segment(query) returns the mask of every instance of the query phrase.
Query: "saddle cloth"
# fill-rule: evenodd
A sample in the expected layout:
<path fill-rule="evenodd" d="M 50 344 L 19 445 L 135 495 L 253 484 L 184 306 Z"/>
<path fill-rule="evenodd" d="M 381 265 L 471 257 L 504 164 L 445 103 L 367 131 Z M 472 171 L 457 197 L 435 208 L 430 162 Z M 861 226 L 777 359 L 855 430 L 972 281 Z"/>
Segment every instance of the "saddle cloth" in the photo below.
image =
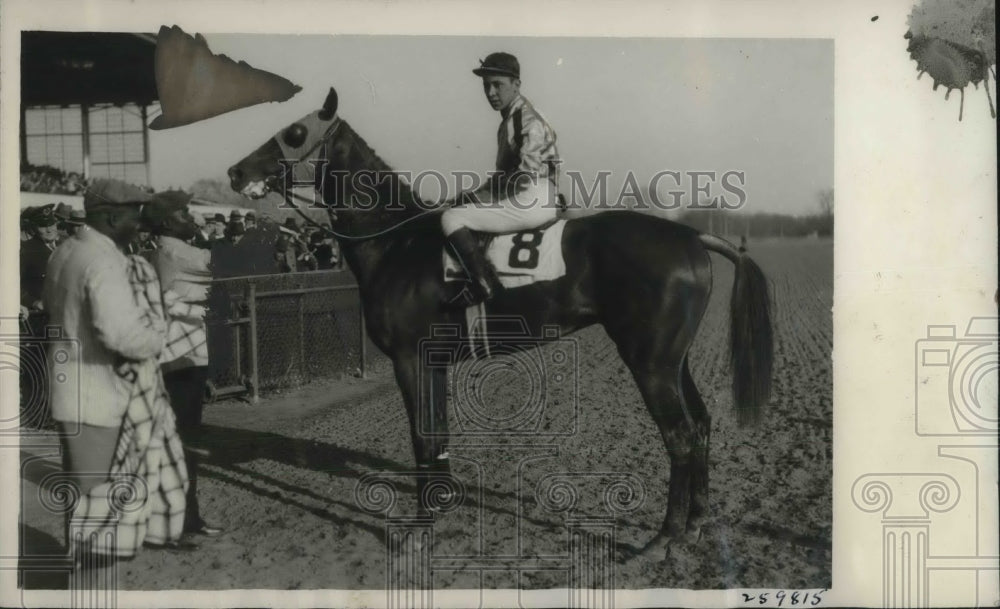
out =
<path fill-rule="evenodd" d="M 495 234 L 479 233 L 481 242 L 487 239 L 486 256 L 496 270 L 502 284 L 506 288 L 520 287 L 541 281 L 553 280 L 562 277 L 567 272 L 562 250 L 562 236 L 566 221 L 562 219 L 538 228 L 511 233 Z M 445 247 L 443 251 L 444 277 L 446 281 L 466 280 L 466 272 Z"/>

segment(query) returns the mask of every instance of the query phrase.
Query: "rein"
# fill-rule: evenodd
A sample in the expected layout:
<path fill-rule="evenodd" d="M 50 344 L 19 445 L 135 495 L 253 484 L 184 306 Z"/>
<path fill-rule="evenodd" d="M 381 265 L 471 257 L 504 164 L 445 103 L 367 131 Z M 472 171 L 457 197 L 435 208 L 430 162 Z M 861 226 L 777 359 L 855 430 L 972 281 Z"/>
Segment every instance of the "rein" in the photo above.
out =
<path fill-rule="evenodd" d="M 423 210 L 419 213 L 405 219 L 399 223 L 377 232 L 367 235 L 347 235 L 326 227 L 311 219 L 293 202 L 293 198 L 305 203 L 313 203 L 314 200 L 290 191 L 286 186 L 282 190 L 282 194 L 285 201 L 307 224 L 321 231 L 338 239 L 353 241 L 362 241 L 374 238 L 391 232 L 414 220 L 421 218 L 425 215 L 435 213 L 440 210 L 436 209 Z M 329 140 L 336 132 L 343 120 L 337 118 L 322 137 L 300 157 L 295 160 L 296 164 L 304 160 L 315 151 L 323 145 L 324 149 L 321 153 L 321 158 L 326 156 L 325 146 Z M 336 221 L 336 212 L 327 207 L 327 212 L 331 219 L 331 223 Z M 320 191 L 321 196 L 324 196 L 319 185 L 321 176 L 317 176 L 317 183 L 313 185 L 315 190 Z M 273 176 L 264 182 L 272 190 L 270 183 L 276 181 L 277 177 Z"/>

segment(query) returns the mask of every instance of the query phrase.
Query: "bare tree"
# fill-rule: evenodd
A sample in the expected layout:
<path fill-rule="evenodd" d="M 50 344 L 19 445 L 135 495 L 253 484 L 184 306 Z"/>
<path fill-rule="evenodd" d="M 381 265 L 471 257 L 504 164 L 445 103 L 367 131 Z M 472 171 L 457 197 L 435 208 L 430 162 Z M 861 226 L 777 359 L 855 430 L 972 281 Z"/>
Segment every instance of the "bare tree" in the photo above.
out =
<path fill-rule="evenodd" d="M 825 236 L 833 235 L 834 223 L 834 191 L 833 187 L 821 190 L 818 194 L 818 201 L 820 209 L 820 226 L 818 231 L 820 235 Z"/>
<path fill-rule="evenodd" d="M 834 189 L 832 188 L 822 189 L 818 194 L 818 201 L 822 215 L 826 217 L 832 217 L 834 212 Z"/>

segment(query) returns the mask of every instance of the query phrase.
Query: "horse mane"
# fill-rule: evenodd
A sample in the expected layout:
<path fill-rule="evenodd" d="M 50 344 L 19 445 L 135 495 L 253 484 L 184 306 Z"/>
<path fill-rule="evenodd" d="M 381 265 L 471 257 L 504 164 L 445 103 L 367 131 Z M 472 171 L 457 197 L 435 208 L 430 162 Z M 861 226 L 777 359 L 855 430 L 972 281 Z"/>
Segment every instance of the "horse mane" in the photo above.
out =
<path fill-rule="evenodd" d="M 349 137 L 352 144 L 351 149 L 356 154 L 349 154 L 347 158 L 347 165 L 344 169 L 349 173 L 372 171 L 390 176 L 391 184 L 379 184 L 376 189 L 381 197 L 387 194 L 391 196 L 394 191 L 399 194 L 398 201 L 394 204 L 398 207 L 400 203 L 405 209 L 417 212 L 424 212 L 427 216 L 436 215 L 443 212 L 443 208 L 428 213 L 429 206 L 416 195 L 410 185 L 404 180 L 400 174 L 378 155 L 370 145 L 352 128 L 348 122 L 342 119 L 345 137 Z M 394 188 L 387 192 L 389 186 Z"/>

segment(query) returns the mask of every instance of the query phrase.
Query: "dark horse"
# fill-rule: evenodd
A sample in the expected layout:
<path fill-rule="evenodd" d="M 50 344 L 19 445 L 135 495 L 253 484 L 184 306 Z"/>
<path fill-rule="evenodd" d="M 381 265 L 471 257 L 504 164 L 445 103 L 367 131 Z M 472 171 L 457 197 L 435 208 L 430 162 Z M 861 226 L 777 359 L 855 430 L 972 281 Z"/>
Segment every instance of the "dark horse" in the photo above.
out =
<path fill-rule="evenodd" d="M 740 425 L 757 423 L 769 398 L 773 350 L 767 281 L 757 264 L 727 241 L 670 221 L 627 211 L 611 211 L 568 221 L 561 241 L 567 273 L 559 279 L 500 291 L 487 303 L 488 316 L 520 316 L 536 337 L 543 326 L 559 326 L 562 336 L 595 323 L 602 324 L 632 373 L 646 405 L 662 435 L 670 460 L 668 507 L 660 533 L 646 547 L 646 551 L 665 548 L 669 539 L 696 539 L 707 514 L 710 416 L 690 374 L 687 355 L 705 312 L 713 284 L 709 251 L 721 254 L 737 267 L 731 300 L 730 356 L 735 407 Z M 324 106 L 283 130 L 228 170 L 233 190 L 255 197 L 289 188 L 302 165 L 307 166 L 326 207 L 346 261 L 357 279 L 370 338 L 391 360 L 407 410 L 416 462 L 420 470 L 448 476 L 446 368 L 423 366 L 418 345 L 435 324 L 465 325 L 464 310 L 443 305 L 450 290 L 443 281 L 440 215 L 418 200 L 402 178 L 388 167 L 347 123 L 336 115 L 337 95 L 332 88 Z M 435 433 L 426 435 L 421 416 L 430 416 Z M 353 178 L 368 173 L 364 189 Z M 282 158 L 309 162 L 292 164 Z"/>

